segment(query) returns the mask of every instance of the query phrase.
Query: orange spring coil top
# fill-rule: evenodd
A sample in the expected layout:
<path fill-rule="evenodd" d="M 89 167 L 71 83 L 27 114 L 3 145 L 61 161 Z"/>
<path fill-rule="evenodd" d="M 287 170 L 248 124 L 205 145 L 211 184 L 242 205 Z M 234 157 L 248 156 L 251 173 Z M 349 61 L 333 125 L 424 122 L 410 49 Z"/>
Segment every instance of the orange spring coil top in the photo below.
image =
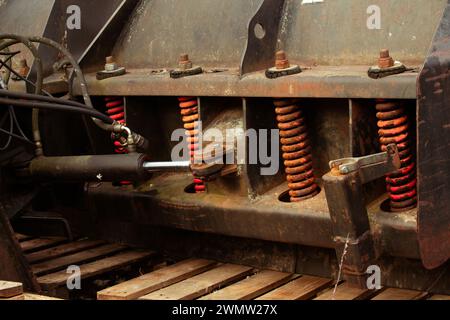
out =
<path fill-rule="evenodd" d="M 179 100 L 180 112 L 182 116 L 182 120 L 184 124 L 184 128 L 186 131 L 187 140 L 189 144 L 191 162 L 194 162 L 194 157 L 195 153 L 199 148 L 199 136 L 198 122 L 199 118 L 197 97 L 179 97 L 178 100 Z M 203 192 L 207 189 L 203 180 L 198 178 L 194 178 L 195 191 L 198 193 Z"/>
<path fill-rule="evenodd" d="M 290 202 L 296 202 L 313 197 L 319 193 L 319 188 L 315 181 L 311 152 L 312 148 L 309 140 L 305 118 L 303 112 L 298 104 L 297 100 L 285 99 L 275 99 L 274 104 L 276 108 L 275 111 L 277 115 L 278 128 L 280 129 L 280 139 L 282 147 L 282 151 L 289 190 Z"/>
<path fill-rule="evenodd" d="M 401 162 L 401 168 L 396 172 L 391 174 L 386 177 L 387 190 L 390 198 L 390 206 L 392 211 L 401 211 L 408 210 L 415 207 L 417 202 L 417 193 L 416 188 L 417 184 L 416 171 L 410 136 L 408 117 L 404 108 L 395 103 L 379 100 L 376 106 L 380 140 L 382 151 L 386 151 L 386 145 L 394 143 L 397 145 Z"/>

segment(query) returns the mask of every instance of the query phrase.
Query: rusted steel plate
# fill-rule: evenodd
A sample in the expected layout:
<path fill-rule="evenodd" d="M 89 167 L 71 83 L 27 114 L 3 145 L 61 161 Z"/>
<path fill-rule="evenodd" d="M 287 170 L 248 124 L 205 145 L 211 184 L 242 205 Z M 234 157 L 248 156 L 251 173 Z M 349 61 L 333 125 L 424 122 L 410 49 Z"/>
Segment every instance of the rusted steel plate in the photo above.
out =
<path fill-rule="evenodd" d="M 142 1 L 130 16 L 120 36 L 114 39 L 115 45 L 113 52 L 119 63 L 125 65 L 129 68 L 176 68 L 179 55 L 187 52 L 194 64 L 204 67 L 238 67 L 245 48 L 249 20 L 251 19 L 263 0 L 227 0 L 153 0 L 151 1 Z M 98 1 L 102 3 L 106 1 Z"/>
<path fill-rule="evenodd" d="M 447 69 L 450 64 L 450 1 L 446 8 L 432 45 L 431 51 L 418 80 L 418 183 L 419 200 L 418 223 L 418 236 L 421 256 L 425 267 L 432 269 L 441 265 L 450 258 L 450 147 L 450 77 Z"/>
<path fill-rule="evenodd" d="M 249 33 L 253 36 L 254 25 L 259 22 L 267 32 L 262 40 L 270 45 L 256 46 L 250 45 L 251 52 L 244 66 L 253 65 L 257 69 L 266 67 L 262 62 L 273 56 L 276 47 L 286 50 L 293 63 L 304 62 L 308 64 L 337 65 L 343 64 L 368 65 L 373 63 L 381 46 L 389 45 L 394 58 L 409 64 L 415 62 L 422 63 L 426 55 L 426 47 L 430 42 L 446 0 L 416 0 L 412 1 L 378 0 L 374 3 L 370 0 L 316 1 L 246 0 L 182 0 L 154 0 L 141 2 L 131 15 L 119 37 L 115 38 L 116 44 L 114 50 L 119 62 L 131 68 L 151 67 L 156 68 L 168 68 L 175 67 L 179 53 L 189 53 L 194 62 L 204 67 L 231 67 L 238 68 L 245 49 L 245 42 Z M 279 14 L 277 5 L 285 1 L 283 16 Z M 381 23 L 380 27 L 372 23 L 373 18 Z M 107 1 L 90 1 L 102 3 Z"/>
<path fill-rule="evenodd" d="M 113 24 L 120 24 L 125 23 L 126 17 L 121 16 L 121 22 L 113 18 L 123 11 L 132 11 L 138 0 L 83 1 L 61 0 L 56 1 L 46 0 L 33 5 L 29 0 L 7 0 L 0 8 L 0 19 L 7 22 L 2 27 L 2 33 L 11 33 L 29 36 L 43 36 L 65 45 L 76 59 L 81 59 L 100 34 Z M 39 46 L 39 53 L 44 63 L 44 69 L 49 74 L 55 61 L 59 58 L 57 51 L 46 46 Z M 28 61 L 28 65 L 32 65 L 32 58 L 26 49 L 24 54 Z M 113 44 L 110 44 L 108 49 L 112 50 Z M 75 19 L 75 15 L 80 16 L 79 20 Z M 105 42 L 102 47 L 109 45 Z"/>
<path fill-rule="evenodd" d="M 279 37 L 279 48 L 286 50 L 292 62 L 299 63 L 337 65 L 344 64 L 367 65 L 374 64 L 379 50 L 383 47 L 388 47 L 394 59 L 399 60 L 407 64 L 416 63 L 422 64 L 427 54 L 427 47 L 431 41 L 447 1 L 443 0 L 411 0 L 407 1 L 389 0 L 369 0 L 313 1 L 292 1 L 286 1 L 287 17 Z M 376 22 L 381 22 L 378 27 Z"/>

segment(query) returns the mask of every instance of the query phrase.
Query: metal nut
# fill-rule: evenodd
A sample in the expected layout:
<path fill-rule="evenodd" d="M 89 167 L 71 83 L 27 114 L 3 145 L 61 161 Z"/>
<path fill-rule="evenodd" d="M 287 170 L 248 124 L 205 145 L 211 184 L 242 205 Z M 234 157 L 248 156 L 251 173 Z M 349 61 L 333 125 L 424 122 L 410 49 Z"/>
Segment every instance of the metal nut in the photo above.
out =
<path fill-rule="evenodd" d="M 382 49 L 380 52 L 380 56 L 378 60 L 378 64 L 379 68 L 383 69 L 384 68 L 389 68 L 394 66 L 394 61 L 392 57 L 391 57 L 388 49 Z"/>
<path fill-rule="evenodd" d="M 183 70 L 191 69 L 192 67 L 192 63 L 189 59 L 189 58 L 188 54 L 184 54 L 186 53 L 182 54 L 181 54 L 179 58 L 179 64 L 178 64 L 180 69 Z"/>
<path fill-rule="evenodd" d="M 276 52 L 275 61 L 275 65 L 276 69 L 286 69 L 290 67 L 290 64 L 286 54 L 284 51 L 280 50 L 281 51 Z"/>
<path fill-rule="evenodd" d="M 113 56 L 108 56 L 107 58 L 106 56 L 105 71 L 114 71 L 118 69 L 118 65 L 117 64 L 114 60 Z"/>

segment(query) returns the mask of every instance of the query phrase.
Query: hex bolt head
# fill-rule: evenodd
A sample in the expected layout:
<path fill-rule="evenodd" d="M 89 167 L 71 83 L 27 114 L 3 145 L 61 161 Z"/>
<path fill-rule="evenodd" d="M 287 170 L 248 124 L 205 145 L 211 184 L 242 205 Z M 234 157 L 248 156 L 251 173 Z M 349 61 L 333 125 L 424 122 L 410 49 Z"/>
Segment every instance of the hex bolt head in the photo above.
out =
<path fill-rule="evenodd" d="M 105 60 L 105 70 L 108 71 L 114 71 L 118 69 L 118 66 L 116 62 L 115 61 L 113 56 L 107 56 Z"/>
<path fill-rule="evenodd" d="M 189 59 L 189 55 L 185 53 L 181 54 L 180 54 L 179 58 L 179 62 L 178 64 L 180 69 L 184 70 L 191 69 L 192 67 L 192 63 Z"/>
<path fill-rule="evenodd" d="M 285 69 L 290 67 L 290 64 L 286 54 L 285 51 L 279 50 L 281 51 L 277 51 L 275 57 L 275 65 L 276 69 Z"/>
<path fill-rule="evenodd" d="M 389 49 L 381 49 L 380 52 L 380 58 L 389 58 L 390 56 Z"/>
<path fill-rule="evenodd" d="M 388 49 L 384 49 L 380 50 L 380 55 L 378 60 L 378 64 L 379 68 L 383 69 L 384 68 L 389 68 L 394 66 L 394 61 L 392 57 L 391 57 Z"/>

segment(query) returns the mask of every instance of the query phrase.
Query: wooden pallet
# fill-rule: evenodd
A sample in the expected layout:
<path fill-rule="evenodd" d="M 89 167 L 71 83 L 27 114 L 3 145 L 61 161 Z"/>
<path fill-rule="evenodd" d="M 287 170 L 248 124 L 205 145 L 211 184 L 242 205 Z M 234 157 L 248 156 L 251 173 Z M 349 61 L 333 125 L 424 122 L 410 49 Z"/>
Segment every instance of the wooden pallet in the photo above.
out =
<path fill-rule="evenodd" d="M 48 295 L 66 298 L 72 297 L 68 292 L 66 282 L 70 274 L 65 273 L 69 265 L 79 265 L 84 287 L 120 273 L 119 281 L 107 281 L 95 291 L 97 299 L 102 300 L 271 300 L 361 300 L 365 299 L 380 300 L 416 300 L 420 299 L 441 300 L 449 300 L 450 296 L 436 295 L 410 290 L 388 288 L 377 291 L 354 288 L 344 281 L 335 286 L 334 280 L 324 278 L 265 270 L 257 270 L 252 267 L 193 258 L 172 264 L 165 262 L 157 267 L 161 261 L 155 252 L 146 250 L 136 250 L 120 244 L 109 244 L 103 241 L 83 239 L 70 242 L 62 238 L 37 238 L 21 235 L 16 235 L 41 287 Z M 39 299 L 39 297 L 28 294 L 15 295 L 24 299 Z M 145 265 L 144 274 L 135 271 Z"/>
<path fill-rule="evenodd" d="M 122 278 L 128 279 L 127 274 L 135 276 L 141 267 L 146 267 L 145 271 L 150 271 L 148 263 L 157 256 L 155 252 L 147 250 L 136 250 L 120 244 L 109 244 L 103 241 L 83 239 L 75 241 L 69 241 L 63 238 L 38 238 L 15 234 L 38 282 L 42 290 L 48 295 L 69 298 L 72 292 L 67 288 L 67 281 L 71 274 L 67 272 L 67 268 L 74 265 L 80 267 L 82 286 L 88 285 L 98 280 L 102 281 L 107 278 L 108 282 L 113 281 L 107 277 L 114 273 L 121 273 Z"/>
<path fill-rule="evenodd" d="M 192 300 L 196 299 L 203 300 L 310 300 L 361 300 L 365 299 L 382 300 L 405 300 L 422 299 L 441 300 L 450 299 L 450 296 L 434 295 L 411 290 L 395 289 L 386 289 L 377 291 L 360 289 L 352 287 L 344 281 L 337 286 L 331 279 L 265 270 L 256 270 L 250 267 L 232 264 L 222 264 L 203 259 L 189 259 L 144 275 L 97 292 L 97 298 L 101 300 Z"/>
<path fill-rule="evenodd" d="M 61 300 L 61 299 L 40 295 L 29 293 L 23 292 L 23 287 L 22 283 L 3 281 L 0 280 L 0 300 Z"/>

